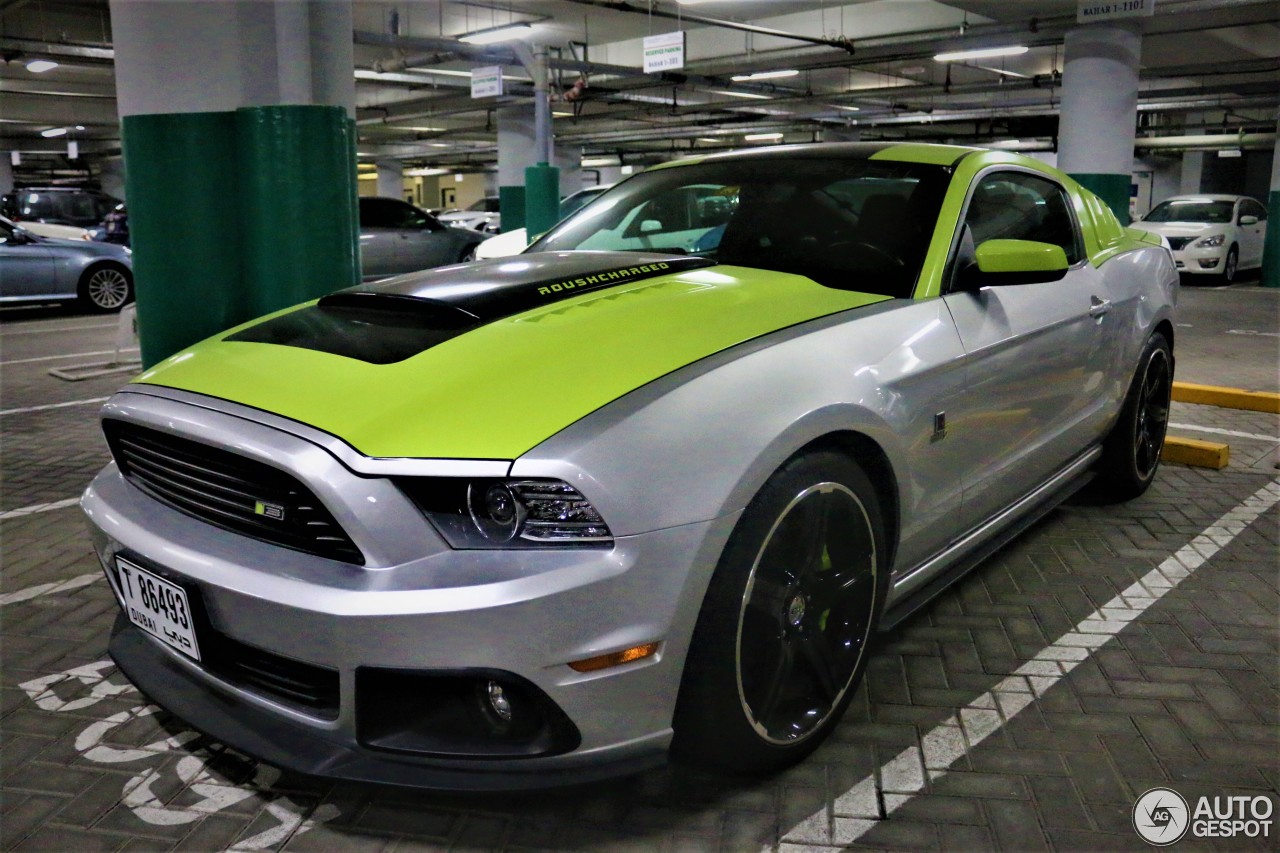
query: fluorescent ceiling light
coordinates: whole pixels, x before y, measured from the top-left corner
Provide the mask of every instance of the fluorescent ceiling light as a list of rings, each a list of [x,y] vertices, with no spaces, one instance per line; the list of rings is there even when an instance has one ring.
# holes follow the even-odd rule
[[[30,61],[25,66],[27,70],[33,73],[42,73],[58,67],[58,63],[50,60],[39,59]]]
[[[581,159],[581,164],[582,168],[602,167],[617,166],[621,165],[618,157],[614,156],[606,156],[602,157],[589,157]]]
[[[735,75],[730,78],[734,81],[738,82],[785,78],[797,76],[800,74],[799,70],[791,69],[786,70],[764,71],[750,74]]]
[[[390,128],[397,130],[408,130],[422,132],[442,132],[446,128],[430,126],[393,125],[385,125]]]
[[[849,111],[859,111],[862,109],[858,106],[848,105],[835,105],[837,109]]]
[[[718,94],[748,99],[768,100],[772,98],[767,95],[727,90],[711,90],[713,94]]]
[[[68,134],[68,129],[64,127],[58,127],[45,130],[41,132],[41,135],[46,138],[58,137]]]
[[[973,59],[1020,55],[1025,53],[1030,49],[1025,46],[1005,46],[940,53],[933,57],[936,62],[944,62],[963,61]]]
[[[711,143],[717,143],[717,144],[721,141],[719,138],[711,137],[698,137],[694,140],[698,142]]]
[[[520,22],[511,24],[477,31],[460,36],[459,40],[467,43],[479,45],[493,44],[517,39],[528,34],[531,29],[531,24],[527,22]]]
[[[777,140],[783,138],[783,134],[780,132],[773,132],[771,133],[766,133],[750,134],[744,135],[743,139],[746,141],[764,141]]]

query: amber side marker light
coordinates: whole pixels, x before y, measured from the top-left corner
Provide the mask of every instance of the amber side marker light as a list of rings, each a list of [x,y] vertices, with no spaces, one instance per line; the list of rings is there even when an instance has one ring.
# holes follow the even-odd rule
[[[617,652],[568,663],[572,669],[578,672],[592,672],[620,665],[652,656],[659,650],[660,643],[654,642]]]

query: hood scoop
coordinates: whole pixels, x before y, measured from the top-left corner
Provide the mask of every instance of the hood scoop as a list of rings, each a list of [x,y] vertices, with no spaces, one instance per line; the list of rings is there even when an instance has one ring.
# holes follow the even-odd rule
[[[378,364],[399,362],[482,325],[595,290],[629,284],[650,278],[712,266],[715,262],[707,258],[624,252],[550,252],[529,254],[452,266],[406,275],[329,294],[311,306],[272,318],[227,337],[227,341],[263,343],[306,348]]]

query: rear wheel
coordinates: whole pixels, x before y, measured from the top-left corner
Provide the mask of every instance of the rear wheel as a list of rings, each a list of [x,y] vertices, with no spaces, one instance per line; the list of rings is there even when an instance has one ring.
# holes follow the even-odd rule
[[[1116,501],[1128,500],[1142,494],[1152,482],[1158,467],[1168,425],[1173,375],[1173,361],[1170,347],[1164,335],[1157,333],[1152,335],[1146,346],[1118,421],[1104,444],[1104,453],[1099,466],[1098,486],[1104,498]]]
[[[78,289],[80,302],[90,310],[98,313],[117,311],[131,300],[133,293],[132,278],[128,270],[113,264],[100,264],[85,271],[81,278]]]
[[[744,512],[722,556],[703,603],[684,674],[675,720],[674,753],[741,772],[764,772],[788,766],[812,752],[837,724],[863,671],[887,587],[881,509],[871,482],[856,464],[840,453],[821,451],[795,458],[772,476]]]

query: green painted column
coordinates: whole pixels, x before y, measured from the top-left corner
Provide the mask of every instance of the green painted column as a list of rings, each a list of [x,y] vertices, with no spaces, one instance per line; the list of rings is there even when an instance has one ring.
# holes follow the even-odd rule
[[[545,233],[558,221],[559,201],[560,196],[559,169],[546,163],[540,163],[525,170],[526,195],[525,204],[527,233],[531,237]]]
[[[1261,285],[1265,287],[1280,287],[1280,189],[1273,188],[1269,193],[1268,202],[1268,211],[1269,215],[1265,238],[1263,262],[1260,280]]]
[[[1105,201],[1123,224],[1130,222],[1129,201],[1134,149],[1141,35],[1136,26],[1113,22],[1081,26],[1068,32],[1064,40],[1064,67],[1059,129],[1058,166]]]
[[[1268,199],[1267,200],[1268,216],[1264,247],[1263,261],[1260,276],[1260,284],[1265,287],[1280,288],[1280,142],[1273,149],[1272,167]],[[1277,130],[1280,131],[1280,121],[1277,121]]]
[[[350,0],[306,4],[292,0],[186,0],[180,3],[110,0],[118,102],[120,112],[143,364],[147,367],[204,338],[255,317],[354,284],[360,277],[355,143],[352,17]]]
[[[351,153],[355,127],[341,107],[313,106],[249,107],[228,112],[127,116],[122,123],[125,162],[146,165],[129,169],[126,178],[143,362],[148,366],[199,340],[258,316],[359,282],[358,236],[355,228],[356,171]]]

